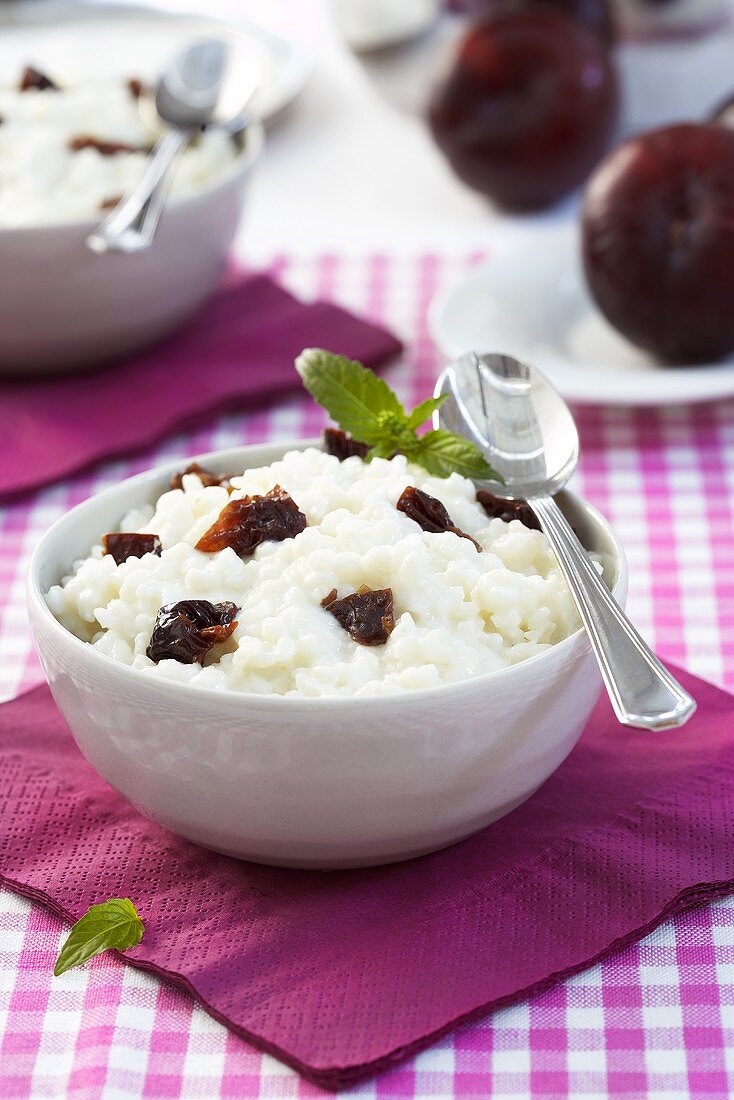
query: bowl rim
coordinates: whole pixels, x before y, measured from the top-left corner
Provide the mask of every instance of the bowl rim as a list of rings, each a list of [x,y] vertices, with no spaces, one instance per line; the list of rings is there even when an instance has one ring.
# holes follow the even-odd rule
[[[223,170],[193,189],[180,195],[166,198],[166,212],[183,210],[208,197],[225,187],[238,177],[247,175],[261,155],[264,143],[264,126],[259,120],[253,120],[244,127],[245,142],[243,147]],[[83,219],[14,225],[8,226],[0,226],[0,237],[68,231],[78,234],[88,235],[100,224],[101,215]]]
[[[106,487],[60,515],[43,534],[32,552],[26,576],[27,611],[39,613],[62,647],[77,654],[79,660],[128,681],[132,692],[136,688],[173,695],[180,700],[206,701],[245,706],[314,709],[335,709],[347,707],[401,709],[410,703],[492,685],[500,677],[508,678],[556,661],[584,642],[590,648],[583,626],[550,648],[523,661],[461,680],[429,687],[368,696],[303,696],[295,693],[286,695],[201,686],[155,676],[116,660],[79,638],[59,622],[49,607],[40,583],[40,572],[45,554],[72,515],[90,511],[103,500],[109,501],[126,488],[137,486],[142,491],[160,481],[167,485],[172,475],[181,469],[182,462],[225,469],[233,453],[242,454],[245,464],[249,454],[277,450],[281,457],[291,450],[302,450],[312,447],[323,449],[321,439],[306,439],[243,444],[189,456],[179,456]],[[612,591],[614,596],[627,591],[628,565],[624,550],[610,523],[599,511],[580,496],[566,489],[564,494],[600,527],[613,546],[616,577]],[[245,465],[243,469],[257,467]]]

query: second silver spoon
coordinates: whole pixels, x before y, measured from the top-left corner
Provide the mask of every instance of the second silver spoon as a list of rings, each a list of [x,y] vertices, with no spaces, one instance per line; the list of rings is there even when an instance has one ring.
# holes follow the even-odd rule
[[[195,42],[175,57],[165,69],[156,87],[154,112],[166,128],[152,151],[143,176],[130,193],[125,196],[87,239],[88,248],[100,253],[109,251],[138,252],[151,246],[161,215],[166,195],[180,158],[187,146],[204,126],[222,126],[234,130],[242,127],[244,109],[256,90],[257,74],[244,71],[237,61],[234,45],[225,39],[211,38]]]

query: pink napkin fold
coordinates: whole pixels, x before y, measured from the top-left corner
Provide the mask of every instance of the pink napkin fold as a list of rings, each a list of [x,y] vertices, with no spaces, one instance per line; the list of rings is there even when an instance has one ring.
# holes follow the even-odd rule
[[[186,327],[155,346],[126,361],[90,373],[58,379],[30,381],[0,381],[1,496],[38,488],[100,460],[127,454],[203,417],[232,408],[255,409],[301,387],[293,366],[294,358],[306,346],[322,346],[375,366],[401,350],[400,342],[382,328],[357,318],[337,306],[325,302],[303,303],[263,274],[230,278]]]
[[[185,987],[214,1016],[245,1039],[281,1059],[324,1088],[341,1088],[406,1058],[459,1023],[553,983],[643,935],[672,913],[722,895],[734,887],[734,698],[682,671],[679,678],[699,701],[699,712],[684,730],[650,734],[620,728],[603,698],[572,756],[528,803],[475,837],[435,855],[384,868],[327,873],[290,871],[237,862],[194,846],[143,819],[84,763],[45,685],[0,707],[0,866],[6,885],[76,920],[91,903],[113,896],[130,896],[147,926],[143,942],[123,958]]]

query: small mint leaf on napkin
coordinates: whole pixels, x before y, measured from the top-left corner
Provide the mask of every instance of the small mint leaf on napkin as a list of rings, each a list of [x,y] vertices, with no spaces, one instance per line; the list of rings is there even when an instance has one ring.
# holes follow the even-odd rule
[[[471,479],[501,481],[500,477],[487,461],[473,442],[461,436],[442,430],[432,430],[419,438],[416,449],[409,456],[411,460],[421,465],[432,475],[444,478],[455,472]]]
[[[408,418],[400,401],[385,382],[359,363],[323,350],[310,348],[303,351],[296,361],[296,368],[307,390],[340,426],[357,440],[369,445],[375,445],[384,438],[384,422],[394,419],[401,422]]]
[[[58,976],[70,969],[81,965],[92,957],[112,948],[122,950],[137,945],[142,939],[144,926],[131,900],[126,898],[113,898],[103,903],[92,905],[88,910],[73,926],[59,954],[54,967],[54,975]]]
[[[474,479],[503,481],[486,461],[481,452],[469,439],[443,430],[430,431],[419,438],[417,430],[445,400],[446,395],[425,399],[408,415],[399,399],[384,381],[359,363],[321,349],[310,348],[303,351],[296,361],[296,368],[310,394],[353,439],[370,447],[366,461],[376,458],[389,458],[401,452],[411,461],[422,466],[433,475],[444,478],[455,472]]]

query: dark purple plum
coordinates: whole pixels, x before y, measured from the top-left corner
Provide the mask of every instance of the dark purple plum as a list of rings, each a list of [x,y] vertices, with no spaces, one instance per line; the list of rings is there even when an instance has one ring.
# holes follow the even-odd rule
[[[618,108],[617,80],[609,54],[595,34],[559,11],[537,7],[521,13],[500,14],[480,21],[461,39],[450,70],[431,98],[428,117],[435,140],[463,182],[510,210],[536,210],[551,205],[582,183],[606,148],[616,123]]]
[[[626,142],[603,161],[586,187],[582,219],[583,263],[591,293],[609,322],[634,343],[669,363],[695,363],[720,358],[734,350],[734,133],[719,125],[681,124],[652,131]]]

